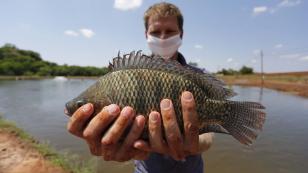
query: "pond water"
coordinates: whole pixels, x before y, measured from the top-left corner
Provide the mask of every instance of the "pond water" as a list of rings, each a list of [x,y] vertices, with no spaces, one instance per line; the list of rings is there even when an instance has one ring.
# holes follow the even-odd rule
[[[226,135],[216,134],[212,148],[207,152],[203,154],[207,172],[231,173],[246,172],[254,173],[267,172],[293,172],[300,173],[308,171],[308,133],[308,99],[268,89],[262,89],[255,87],[244,87],[234,86],[233,89],[239,94],[233,99],[238,100],[260,101],[266,108],[267,118],[263,131],[253,145],[248,147],[242,145],[230,136]],[[14,122],[33,136],[43,142],[47,142],[59,152],[67,152],[78,155],[84,159],[88,159],[92,158],[88,151],[87,145],[81,140],[69,134],[66,130],[66,124],[69,118],[63,114],[63,110],[65,102],[74,97],[90,85],[96,80],[81,80],[73,79],[71,80],[45,80],[33,81],[29,80],[23,81],[0,81],[0,114],[5,118]],[[133,168],[132,162],[123,163],[107,162],[97,159],[97,162],[103,166],[105,172],[131,172]]]

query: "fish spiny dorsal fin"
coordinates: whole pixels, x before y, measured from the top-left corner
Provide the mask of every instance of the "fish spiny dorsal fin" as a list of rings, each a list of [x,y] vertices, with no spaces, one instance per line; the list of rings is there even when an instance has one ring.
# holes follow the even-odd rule
[[[135,51],[132,51],[129,56],[128,61],[128,65],[127,63],[128,66],[134,63],[134,61]]]
[[[109,66],[108,67],[109,71],[112,71],[114,66],[113,65],[113,64],[109,62]]]
[[[121,68],[123,68],[124,66],[124,68],[128,66],[129,64],[129,58],[131,54],[126,54],[123,56]]]

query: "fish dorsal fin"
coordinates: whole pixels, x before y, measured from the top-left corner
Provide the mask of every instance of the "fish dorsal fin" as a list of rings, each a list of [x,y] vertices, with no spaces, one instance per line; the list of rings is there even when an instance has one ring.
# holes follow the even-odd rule
[[[209,73],[205,73],[200,71],[198,71],[190,66],[185,66],[181,65],[178,61],[172,60],[166,60],[158,56],[148,56],[144,54],[140,50],[136,52],[134,51],[129,54],[124,54],[122,57],[119,55],[113,59],[113,63],[109,66],[111,71],[113,72],[121,70],[130,69],[147,69],[161,71],[178,75],[180,75],[187,79],[192,81],[205,91],[208,98],[216,99],[219,100],[226,99],[236,94],[233,91],[224,87],[224,83],[213,75]]]

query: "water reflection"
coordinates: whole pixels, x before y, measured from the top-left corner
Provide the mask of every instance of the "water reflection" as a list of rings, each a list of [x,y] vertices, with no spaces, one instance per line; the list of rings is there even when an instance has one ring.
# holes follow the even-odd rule
[[[261,103],[262,102],[263,92],[263,84],[260,88],[260,92],[258,101]]]

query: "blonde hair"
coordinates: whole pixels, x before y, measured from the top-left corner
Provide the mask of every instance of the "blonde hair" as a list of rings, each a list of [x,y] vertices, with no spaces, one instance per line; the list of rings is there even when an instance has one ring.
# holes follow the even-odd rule
[[[145,29],[148,30],[148,22],[150,17],[154,17],[156,18],[163,17],[167,17],[174,16],[177,18],[178,24],[180,30],[183,31],[183,24],[184,20],[180,10],[179,9],[179,8],[174,5],[170,3],[164,2],[160,2],[162,3],[158,3],[154,4],[147,9],[144,15],[144,21]]]

